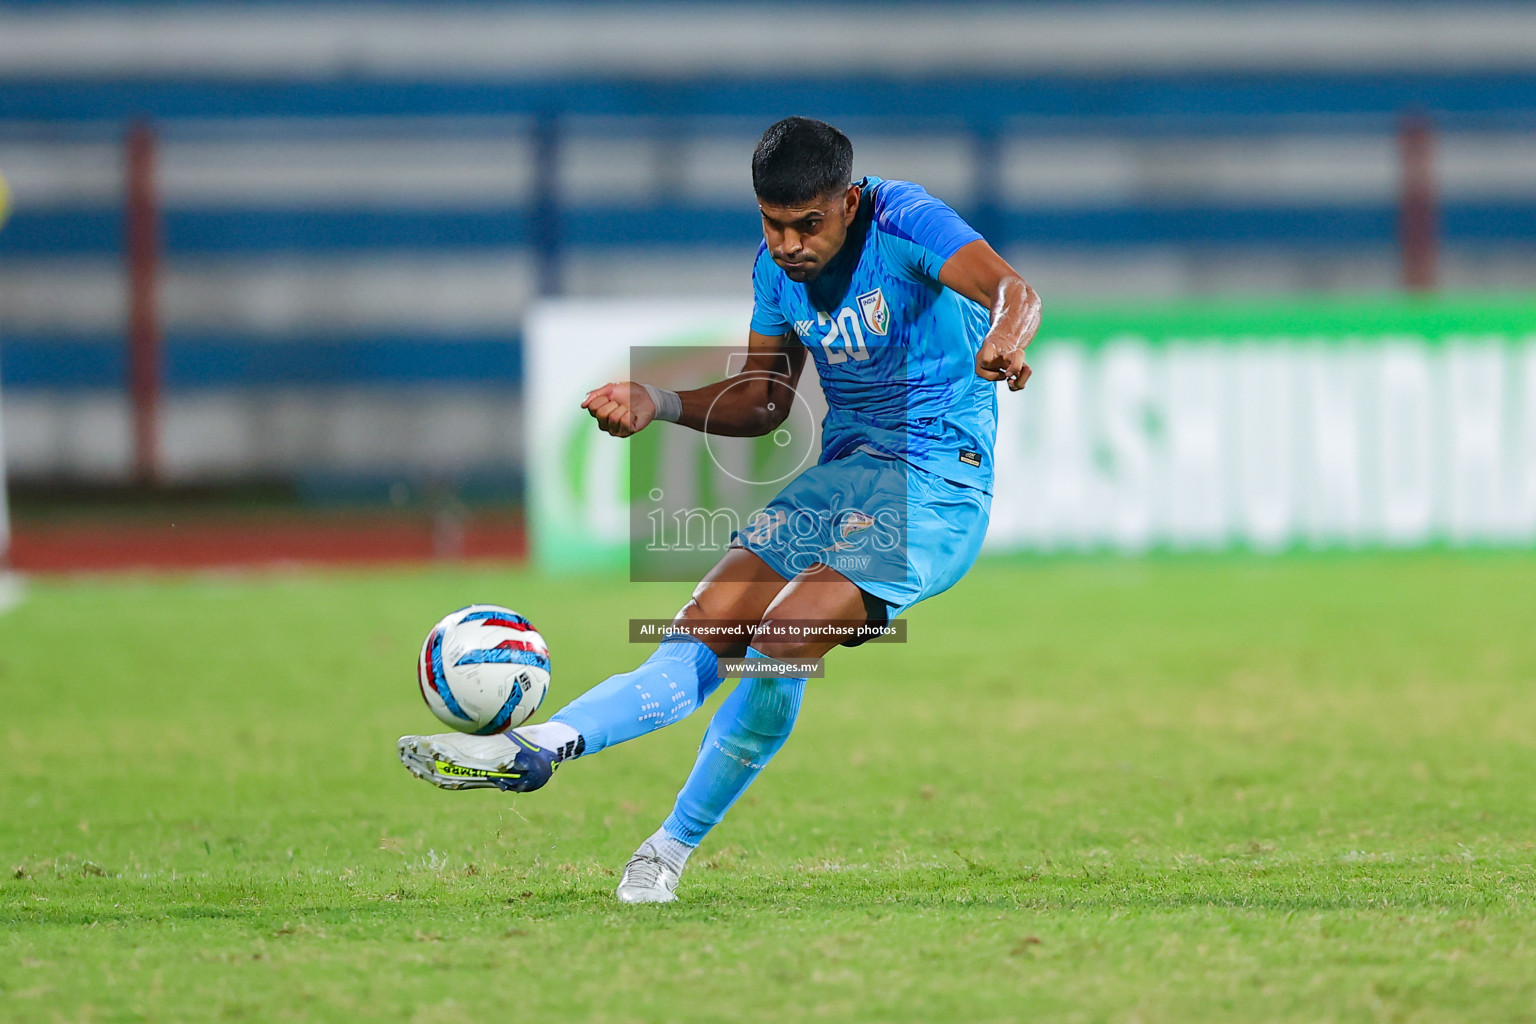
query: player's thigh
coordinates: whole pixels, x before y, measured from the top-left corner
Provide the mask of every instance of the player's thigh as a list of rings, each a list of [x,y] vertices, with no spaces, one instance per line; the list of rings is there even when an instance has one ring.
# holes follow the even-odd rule
[[[761,618],[751,646],[760,653],[775,658],[808,658],[821,657],[848,638],[848,634],[820,631],[815,627],[835,625],[851,629],[866,623],[868,615],[864,592],[845,575],[819,562],[800,574],[778,593]]]
[[[705,576],[695,589],[690,599],[674,618],[673,625],[682,631],[691,631],[717,654],[724,656],[739,656],[743,654],[756,626],[772,603],[789,582],[755,554],[741,547],[730,550]]]

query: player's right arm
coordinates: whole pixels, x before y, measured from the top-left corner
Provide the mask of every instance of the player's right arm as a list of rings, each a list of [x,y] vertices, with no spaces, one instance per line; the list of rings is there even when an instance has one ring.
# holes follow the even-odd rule
[[[743,372],[706,387],[661,397],[671,407],[666,418],[707,433],[731,436],[760,436],[776,430],[788,416],[807,353],[780,307],[778,291],[784,282],[782,273],[775,268],[765,242],[759,245],[753,269],[754,306],[750,325],[747,357]],[[658,414],[655,397],[640,384],[622,381],[591,391],[582,403],[605,432],[624,438],[645,428]]]
[[[711,434],[734,436],[759,436],[777,429],[789,414],[805,358],[805,349],[791,333],[775,336],[750,331],[746,362],[741,373],[705,387],[677,393],[681,407],[675,422]],[[581,404],[598,422],[599,428],[617,437],[627,437],[645,428],[656,418],[656,404],[642,385],[632,382],[616,382],[590,391]]]

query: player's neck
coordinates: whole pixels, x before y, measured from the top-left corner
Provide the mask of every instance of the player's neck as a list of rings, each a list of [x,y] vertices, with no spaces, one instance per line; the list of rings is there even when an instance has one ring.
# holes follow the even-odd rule
[[[867,220],[863,215],[863,200],[861,200],[861,208],[850,227],[842,245],[829,260],[824,270],[807,285],[810,294],[828,299],[840,297],[850,285],[852,275],[860,260],[867,235]]]

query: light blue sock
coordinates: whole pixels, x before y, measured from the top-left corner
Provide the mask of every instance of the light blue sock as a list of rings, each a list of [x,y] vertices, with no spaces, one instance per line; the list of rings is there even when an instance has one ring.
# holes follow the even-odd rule
[[[788,738],[797,716],[806,685],[806,678],[744,678],[714,715],[707,730],[698,757],[662,829],[671,838],[695,847],[719,821]],[[747,656],[761,659],[764,655],[749,646]]]
[[[689,635],[675,634],[665,639],[644,663],[632,672],[615,675],[589,690],[555,713],[550,721],[561,722],[576,730],[583,739],[584,756],[681,720],[702,705],[722,681],[716,676],[718,658],[706,645]]]

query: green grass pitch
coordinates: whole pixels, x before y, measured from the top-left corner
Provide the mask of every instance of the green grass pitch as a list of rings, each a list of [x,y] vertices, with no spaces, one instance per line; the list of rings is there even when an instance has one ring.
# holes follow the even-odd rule
[[[529,614],[552,642],[555,685],[544,712],[645,653],[625,643],[625,619],[671,614],[689,588],[481,569],[35,582],[29,601],[0,620],[0,1020],[1191,1021],[1495,1021],[1536,1017],[1536,563],[1531,554],[1392,555],[985,561],[956,589],[910,614],[911,643],[835,652],[783,753],[693,860],[677,905],[621,908],[610,896],[623,860],[664,815],[690,763],[707,715],[568,767],[540,794],[442,793],[409,777],[394,759],[395,736],[435,729],[413,682],[415,647],[440,614],[476,600],[509,604]]]

